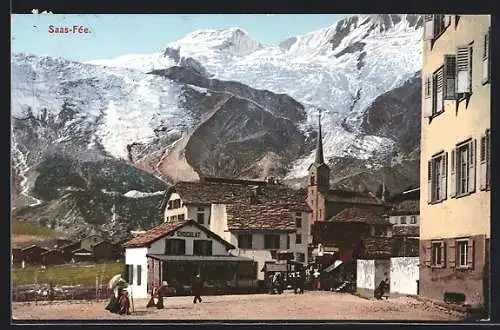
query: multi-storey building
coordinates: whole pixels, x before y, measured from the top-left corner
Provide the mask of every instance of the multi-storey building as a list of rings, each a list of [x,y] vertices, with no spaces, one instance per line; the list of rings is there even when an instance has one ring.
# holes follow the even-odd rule
[[[423,45],[421,150],[420,249],[420,295],[436,299],[455,299],[473,306],[487,307],[489,298],[490,181],[490,65],[491,61],[490,44],[490,15],[425,15]]]
[[[266,262],[279,260],[283,258],[290,259],[302,264],[307,264],[309,244],[312,240],[310,232],[310,219],[311,211],[306,202],[307,193],[304,188],[297,190],[284,186],[271,177],[265,181],[241,180],[218,178],[204,178],[198,182],[178,182],[167,191],[164,201],[164,208],[165,222],[193,219],[199,224],[209,229],[237,247],[230,252],[234,255],[250,258],[257,263],[259,280],[264,280],[264,274],[262,270]]]

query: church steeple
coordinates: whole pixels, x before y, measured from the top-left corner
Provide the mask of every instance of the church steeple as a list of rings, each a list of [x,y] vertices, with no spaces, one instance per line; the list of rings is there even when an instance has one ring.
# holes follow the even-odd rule
[[[321,121],[321,112],[320,110],[318,117],[318,134],[316,150],[315,158],[315,162],[318,166],[324,163],[323,146],[322,140]]]

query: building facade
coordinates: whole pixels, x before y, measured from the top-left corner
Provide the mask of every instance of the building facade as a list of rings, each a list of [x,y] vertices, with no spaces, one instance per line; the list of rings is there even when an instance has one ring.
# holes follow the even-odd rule
[[[490,60],[490,15],[425,15],[423,43],[421,150],[420,180],[421,184],[420,213],[420,295],[441,300],[451,295],[460,296],[464,303],[475,306],[487,306],[489,299],[489,262],[488,258],[490,230]]]
[[[186,221],[169,221],[148,230],[144,233],[135,237],[124,244],[125,249],[126,279],[130,286],[133,296],[137,298],[146,298],[151,293],[154,286],[159,287],[163,281],[167,281],[170,287],[178,294],[186,293],[194,276],[201,275],[206,287],[214,286],[224,287],[230,282],[247,279],[251,274],[243,274],[249,265],[253,265],[253,261],[247,258],[240,258],[230,255],[229,251],[235,247],[192,219]]]
[[[237,256],[247,257],[255,261],[259,280],[264,280],[264,274],[262,270],[266,262],[279,261],[281,255],[285,255],[290,259],[305,264],[309,261],[308,254],[308,248],[312,238],[310,232],[311,211],[306,202],[307,192],[303,189],[292,189],[283,185],[271,178],[265,181],[223,179],[218,178],[203,178],[198,182],[178,182],[166,193],[164,204],[165,222],[178,221],[188,217],[194,219],[199,224],[212,231],[237,247],[231,253]]]

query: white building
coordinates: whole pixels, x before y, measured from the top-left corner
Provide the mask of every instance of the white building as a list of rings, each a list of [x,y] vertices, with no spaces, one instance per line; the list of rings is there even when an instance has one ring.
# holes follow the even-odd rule
[[[164,204],[165,209],[164,213],[166,222],[189,218],[195,219],[201,225],[209,229],[238,248],[230,252],[238,256],[245,256],[257,262],[258,274],[258,279],[263,280],[265,274],[261,271],[266,261],[277,261],[281,256],[306,264],[309,260],[308,248],[312,240],[310,229],[311,211],[306,202],[307,194],[306,190],[295,190],[272,181],[259,181],[206,178],[199,182],[179,182],[168,191],[165,197]]]
[[[170,221],[155,227],[135,237],[124,244],[126,269],[125,278],[130,285],[132,295],[136,298],[146,298],[151,291],[153,286],[159,286],[162,281],[167,281],[170,287],[178,291],[190,286],[190,281],[195,275],[200,274],[206,285],[223,281],[235,281],[241,273],[240,268],[248,269],[248,266],[243,266],[239,264],[249,264],[255,268],[254,262],[247,258],[240,258],[232,256],[229,251],[235,247],[205,227],[200,225],[194,220],[186,221]]]

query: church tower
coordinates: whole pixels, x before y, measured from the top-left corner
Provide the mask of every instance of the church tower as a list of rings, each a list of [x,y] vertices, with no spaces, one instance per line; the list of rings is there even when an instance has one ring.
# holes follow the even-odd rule
[[[318,133],[315,160],[308,168],[308,203],[313,211],[312,218],[312,223],[325,220],[326,206],[324,195],[328,192],[330,186],[329,181],[330,169],[324,161],[321,124],[321,113],[318,120]]]

